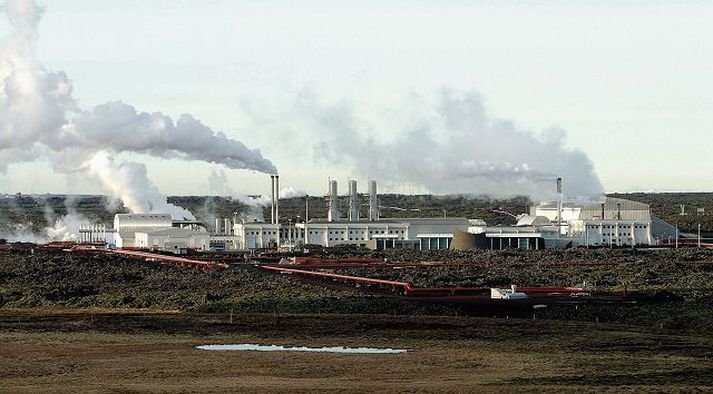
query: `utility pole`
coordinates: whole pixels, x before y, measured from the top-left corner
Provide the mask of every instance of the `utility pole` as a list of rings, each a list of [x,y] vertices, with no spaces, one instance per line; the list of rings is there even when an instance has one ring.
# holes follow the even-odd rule
[[[293,250],[292,243],[292,224],[292,219],[288,219],[288,241],[290,246],[290,250]]]
[[[556,181],[556,190],[558,197],[558,208],[557,221],[558,219],[557,228],[557,238],[561,238],[562,224],[562,178],[558,177]]]
[[[678,249],[679,247],[679,232],[678,225],[676,225],[675,232],[675,248]]]
[[[698,242],[697,244],[698,248],[701,248],[701,224],[698,224]]]

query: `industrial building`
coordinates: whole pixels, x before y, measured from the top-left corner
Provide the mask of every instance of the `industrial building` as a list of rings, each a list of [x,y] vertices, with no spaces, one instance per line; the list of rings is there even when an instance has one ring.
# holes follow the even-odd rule
[[[530,208],[530,215],[520,215],[515,226],[488,226],[483,220],[462,218],[380,218],[376,181],[370,181],[366,198],[358,194],[357,181],[350,181],[346,200],[349,204],[346,217],[340,217],[340,199],[337,180],[329,180],[326,194],[327,218],[309,219],[309,207],[305,206],[305,222],[286,225],[279,220],[279,177],[272,176],[271,222],[249,222],[235,223],[233,232],[237,249],[247,249],[320,245],[326,247],[341,245],[351,245],[375,249],[398,248],[409,248],[422,250],[451,248],[456,233],[463,232],[474,235],[474,240],[463,243],[484,249],[501,249],[510,248],[531,249],[585,246],[618,246],[651,245],[657,241],[652,231],[652,219],[649,205],[617,198],[604,197],[600,200],[580,203],[558,201],[541,203]],[[368,215],[363,219],[359,215],[364,199],[368,205]],[[561,179],[558,179],[558,191],[561,191]]]
[[[146,232],[157,231],[173,227],[173,222],[170,214],[116,214],[114,218],[114,243],[117,248],[129,248],[136,247],[136,232]]]
[[[140,248],[151,248],[174,252],[179,254],[189,249],[201,251],[207,251],[210,247],[210,241],[211,235],[204,231],[199,231],[183,228],[176,228],[172,227],[158,230],[140,231],[135,233],[135,247]]]
[[[341,216],[340,198],[337,180],[329,180],[325,200],[327,207],[327,218],[309,218],[309,204],[305,204],[305,221],[284,224],[280,219],[279,175],[272,175],[271,183],[270,221],[217,218],[211,233],[207,225],[198,221],[174,220],[168,214],[116,214],[113,229],[107,229],[102,226],[89,226],[82,235],[89,240],[112,235],[115,246],[119,248],[149,248],[179,253],[189,250],[208,251],[251,250],[265,248],[297,248],[309,245],[328,247],[348,245],[373,249],[405,248],[421,250],[444,249],[504,249],[508,248],[531,249],[577,247],[653,245],[659,239],[652,225],[655,221],[648,205],[618,198],[604,197],[600,200],[581,203],[563,201],[562,194],[558,201],[542,203],[531,207],[529,214],[518,216],[517,224],[510,226],[489,226],[482,220],[456,217],[406,218],[381,218],[376,180],[369,181],[367,194],[359,195],[356,180],[349,181],[348,193],[341,198],[349,204],[345,217]],[[368,206],[366,217],[359,217],[364,205]],[[558,192],[562,185],[558,179]]]
[[[340,217],[338,181],[330,180],[328,184],[327,205],[327,218],[310,219],[307,205],[304,222],[286,225],[279,222],[279,176],[272,176],[271,222],[249,222],[235,223],[234,234],[237,240],[239,249],[250,249],[274,247],[296,247],[306,245],[318,245],[326,247],[341,245],[351,245],[375,249],[398,248],[427,249],[449,249],[455,230],[467,230],[471,222],[464,218],[414,218],[384,219],[380,218],[376,181],[370,181],[368,191],[368,217],[361,218],[359,213],[363,198],[358,193],[357,182],[353,180],[349,182],[348,200],[349,204],[347,217]]]
[[[113,235],[113,245],[118,248],[146,248],[155,249],[177,253],[184,253],[189,249],[205,251],[210,250],[211,235],[207,232],[206,225],[198,221],[180,220],[173,220],[169,214],[116,214],[114,218],[114,228],[110,230],[103,229],[108,234]],[[111,240],[106,240],[111,244]]]
[[[559,222],[560,234],[564,234],[564,239],[572,240],[572,246],[621,246],[650,245],[655,243],[655,235],[652,229],[652,217],[649,205],[624,199],[609,197],[605,197],[600,201],[576,205],[571,203],[558,204],[554,202],[545,203],[531,208],[531,215],[546,218],[556,226]]]

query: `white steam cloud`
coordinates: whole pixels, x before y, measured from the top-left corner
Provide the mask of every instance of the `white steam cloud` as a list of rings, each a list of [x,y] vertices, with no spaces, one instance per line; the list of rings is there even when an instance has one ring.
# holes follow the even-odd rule
[[[602,187],[591,161],[583,151],[565,147],[566,132],[556,127],[537,134],[520,128],[511,121],[492,118],[486,111],[479,95],[474,93],[456,93],[445,89],[433,100],[418,99],[417,116],[401,124],[392,137],[378,139],[369,135],[368,131],[380,128],[356,114],[352,106],[343,103],[331,106],[322,104],[314,95],[302,95],[297,102],[298,113],[308,116],[308,127],[322,137],[313,147],[315,158],[351,168],[358,174],[394,183],[421,185],[432,192],[440,193],[505,194],[523,194],[538,197],[553,196],[556,177],[564,177],[567,194],[586,196],[602,193]]]
[[[556,126],[540,131],[532,131],[516,125],[513,121],[492,116],[488,111],[481,96],[474,92],[444,88],[433,94],[412,93],[386,105],[368,94],[350,100],[340,99],[336,101],[322,97],[315,91],[307,89],[272,106],[265,106],[246,99],[241,107],[248,118],[258,126],[289,141],[290,152],[311,152],[317,164],[323,166],[324,174],[379,180],[383,191],[455,194],[525,195],[545,199],[554,197],[556,177],[564,177],[564,190],[568,197],[600,195],[602,187],[592,162],[583,151],[566,146],[566,131]],[[331,168],[343,172],[335,175]]]
[[[240,142],[214,131],[189,115],[182,115],[175,120],[161,113],[140,112],[128,104],[117,101],[108,102],[89,109],[80,109],[73,97],[71,81],[65,73],[48,71],[37,59],[34,52],[38,24],[43,10],[32,0],[5,0],[2,10],[11,23],[14,32],[0,43],[0,171],[6,171],[9,163],[48,158],[55,170],[61,172],[86,172],[101,182],[106,189],[122,199],[126,207],[137,213],[156,212],[171,213],[176,218],[193,218],[189,211],[169,205],[147,178],[145,166],[135,163],[117,163],[113,156],[122,152],[134,152],[160,157],[202,161],[220,164],[232,169],[244,169],[274,174],[277,168],[256,149],[250,149]]]
[[[242,218],[247,221],[263,220],[263,208],[268,207],[271,203],[271,197],[267,195],[260,195],[260,196],[237,193],[234,189],[230,187],[225,171],[221,169],[212,171],[208,178],[208,186],[210,190],[220,196],[230,197],[238,200],[247,206],[247,210]],[[283,198],[303,197],[308,194],[304,191],[295,189],[289,186],[280,189],[279,196]]]
[[[148,179],[146,167],[142,164],[130,162],[117,163],[112,156],[103,151],[99,151],[88,163],[89,174],[100,180],[115,195],[121,198],[126,208],[134,212],[148,212],[169,213],[174,218],[196,219],[191,212],[183,208],[167,203],[166,199]]]

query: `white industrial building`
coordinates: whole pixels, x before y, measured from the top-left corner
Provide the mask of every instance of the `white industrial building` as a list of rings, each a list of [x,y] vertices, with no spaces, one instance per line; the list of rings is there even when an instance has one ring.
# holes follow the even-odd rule
[[[531,207],[529,215],[519,216],[516,226],[488,226],[484,221],[462,218],[392,218],[384,219],[380,218],[376,181],[370,181],[368,191],[368,214],[366,218],[359,217],[362,198],[358,193],[356,181],[349,181],[347,217],[341,217],[337,181],[329,180],[327,198],[328,209],[326,218],[309,220],[309,209],[306,205],[305,222],[286,225],[279,223],[279,177],[272,176],[272,190],[271,219],[270,223],[259,221],[235,223],[233,233],[236,249],[249,249],[319,245],[326,247],[341,245],[352,245],[377,249],[393,248],[436,249],[449,249],[455,233],[461,231],[484,236],[478,247],[493,249],[516,248],[526,249],[555,248],[578,246],[608,246],[651,245],[655,242],[652,232],[650,207],[646,204],[622,199],[606,197],[599,201],[581,204],[558,201],[544,203]]]
[[[380,219],[376,221],[357,221],[339,220],[335,221],[313,220],[306,223],[298,223],[297,227],[305,233],[305,244],[316,244],[324,246],[331,246],[347,244],[381,249],[395,247],[407,247],[419,249],[446,249],[450,247],[450,243],[456,230],[466,231],[471,222],[464,218],[395,218],[393,219]]]
[[[582,239],[581,244],[588,246],[617,246],[650,245],[653,243],[651,228],[651,221],[638,220],[577,220],[570,222],[570,236]]]
[[[481,220],[456,217],[420,218],[380,218],[376,181],[370,181],[366,198],[359,195],[356,181],[349,181],[347,217],[341,217],[337,181],[329,180],[327,198],[327,218],[309,219],[309,205],[305,206],[305,222],[280,224],[279,209],[279,176],[272,175],[272,196],[270,222],[253,220],[240,222],[226,218],[215,220],[215,228],[209,233],[206,225],[198,221],[174,220],[167,214],[116,214],[114,220],[114,230],[107,230],[100,226],[84,231],[111,234],[116,248],[151,248],[180,253],[189,250],[248,250],[266,248],[286,248],[316,245],[327,247],[350,245],[375,249],[406,248],[425,250],[451,248],[455,234],[461,232],[470,234],[476,248],[493,249],[517,248],[531,249],[585,246],[627,246],[656,244],[657,239],[652,233],[652,218],[649,205],[623,199],[606,197],[599,201],[579,204],[560,200],[531,207],[529,215],[520,215],[515,226],[489,226]],[[360,209],[365,199],[368,205],[367,218],[360,217]]]
[[[472,223],[464,218],[400,218],[380,219],[376,181],[369,181],[368,206],[368,216],[364,218],[359,217],[361,198],[357,192],[357,181],[349,181],[349,206],[347,218],[340,217],[338,186],[337,181],[331,180],[328,185],[327,201],[328,205],[327,218],[309,220],[308,206],[306,209],[306,221],[286,226],[279,222],[279,177],[272,176],[272,189],[271,222],[251,222],[235,223],[233,232],[237,240],[238,249],[248,249],[318,245],[329,247],[340,245],[353,245],[378,249],[391,248],[448,249],[456,230],[466,231]]]
[[[572,241],[572,246],[621,246],[650,245],[656,243],[652,231],[652,217],[649,205],[643,203],[612,197],[605,197],[600,201],[577,205],[570,203],[547,202],[531,208],[531,215],[535,217],[545,217],[557,226],[558,218],[562,218],[559,225],[563,239]]]
[[[487,226],[484,222],[478,223],[472,220],[467,232],[470,234],[484,236],[479,248],[499,250],[508,248],[527,249],[555,248],[560,246],[558,240],[557,227],[545,217],[525,215],[520,217],[516,225],[512,226]]]
[[[210,250],[211,235],[206,230],[204,225],[198,221],[173,220],[169,214],[116,214],[114,218],[113,241],[116,248],[146,248],[157,249],[179,253],[184,252],[189,249],[202,250]]]
[[[204,231],[199,231],[183,228],[176,228],[172,227],[157,230],[145,231],[137,231],[135,234],[135,247],[140,248],[144,248],[159,249],[165,251],[170,251],[178,254],[190,249],[201,251],[207,251],[210,247],[210,241],[211,235]]]
[[[173,220],[169,214],[116,214],[114,218],[114,243],[117,248],[131,248],[136,247],[136,232],[145,232],[156,231],[173,227]]]

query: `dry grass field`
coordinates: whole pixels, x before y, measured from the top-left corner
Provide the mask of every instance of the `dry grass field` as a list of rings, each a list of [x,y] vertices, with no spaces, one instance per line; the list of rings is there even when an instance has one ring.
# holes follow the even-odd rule
[[[228,316],[95,310],[77,311],[44,310],[40,311],[3,311],[0,315],[0,392],[203,392],[268,391],[291,392],[339,391],[350,392],[436,392],[473,391],[580,392],[587,391],[644,392],[713,390],[713,337],[681,335],[672,331],[654,331],[614,325],[546,320],[411,316],[357,315],[235,315],[231,324]],[[267,352],[208,351],[195,349],[196,345],[227,343],[393,347],[409,349],[406,354],[338,354]]]

